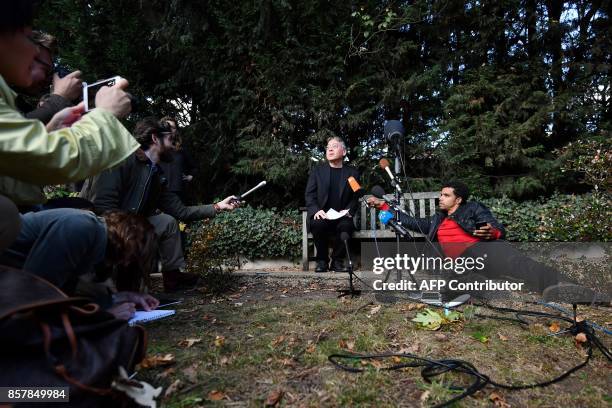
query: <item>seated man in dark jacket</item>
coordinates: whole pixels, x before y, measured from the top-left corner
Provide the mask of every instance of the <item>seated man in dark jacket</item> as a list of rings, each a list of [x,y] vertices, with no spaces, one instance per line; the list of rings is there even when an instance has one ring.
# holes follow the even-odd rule
[[[559,283],[560,276],[557,270],[529,258],[504,241],[505,230],[502,224],[497,221],[489,209],[479,202],[469,201],[469,190],[463,182],[454,181],[444,184],[440,193],[439,206],[440,211],[428,218],[415,218],[400,212],[400,220],[403,226],[426,235],[429,242],[437,243],[444,256],[452,258],[462,257],[485,258],[483,273],[489,278],[499,278],[506,276],[517,278],[525,282],[531,290],[543,293],[546,299],[561,301],[572,299],[587,303],[594,299],[594,292],[584,287],[570,283]],[[388,204],[375,197],[369,197],[368,204],[384,210],[389,210]]]
[[[316,251],[317,263],[315,272],[324,272],[328,270],[328,240],[331,235],[336,236],[332,257],[331,270],[342,272],[346,271],[343,261],[345,254],[345,247],[340,238],[342,232],[352,233],[354,229],[353,217],[358,209],[357,199],[347,181],[350,176],[357,179],[359,175],[356,168],[343,164],[346,151],[344,141],[338,137],[333,137],[328,140],[326,151],[327,162],[317,166],[311,171],[306,188],[305,195],[310,230],[313,235]],[[340,212],[347,209],[346,215],[334,220],[328,219],[327,212],[330,208]]]
[[[174,150],[173,133],[167,125],[154,118],[146,118],[138,123],[134,131],[134,136],[141,145],[141,149],[137,151],[119,166],[87,180],[82,188],[80,196],[89,200],[93,203],[97,212],[119,209],[145,216],[154,227],[159,239],[164,287],[167,292],[177,290],[181,286],[193,286],[197,280],[197,275],[179,272],[185,265],[180,236],[180,232],[177,220],[191,221],[214,217],[219,211],[236,209],[235,197],[231,196],[216,204],[195,206],[185,206],[176,194],[167,191],[162,170],[159,166],[160,161],[168,160]]]

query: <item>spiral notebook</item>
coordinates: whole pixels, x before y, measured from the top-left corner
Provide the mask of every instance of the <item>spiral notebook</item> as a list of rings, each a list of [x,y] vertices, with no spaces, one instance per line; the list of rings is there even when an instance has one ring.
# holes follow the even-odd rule
[[[154,310],[150,311],[136,311],[134,315],[127,323],[131,326],[138,323],[144,323],[164,318],[175,314],[175,310]]]

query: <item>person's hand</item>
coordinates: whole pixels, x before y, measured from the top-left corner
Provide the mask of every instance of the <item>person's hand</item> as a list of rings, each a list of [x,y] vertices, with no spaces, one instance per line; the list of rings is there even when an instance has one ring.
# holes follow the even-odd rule
[[[143,310],[148,311],[156,309],[159,305],[159,301],[151,295],[142,293],[132,292],[124,291],[126,292],[118,292],[115,296],[115,302],[117,303],[126,302],[135,304],[136,306],[140,306]]]
[[[479,228],[474,231],[473,235],[484,240],[489,240],[494,239],[493,228],[490,223],[487,223],[486,225]]]
[[[187,175],[183,174],[182,176],[182,180],[187,182],[191,182],[193,179],[194,178],[193,175]]]
[[[327,219],[327,215],[325,211],[324,210],[320,210],[314,215],[314,219],[318,220],[319,219]]]
[[[217,207],[221,210],[233,210],[238,207],[240,206],[240,202],[238,201],[237,197],[232,195],[227,197],[223,200],[217,203]]]
[[[128,115],[131,110],[131,101],[127,93],[124,91],[128,85],[128,81],[122,78],[112,87],[103,86],[98,92],[95,97],[95,103],[96,107],[105,110],[109,112],[118,118],[122,118]]]
[[[122,320],[129,320],[135,314],[136,308],[134,303],[126,302],[128,303],[123,303],[117,304],[107,310],[110,313],[116,318]]]
[[[374,196],[369,196],[366,201],[368,205],[368,206],[373,207],[379,209],[384,205],[385,201]]]
[[[65,108],[55,114],[46,126],[47,131],[50,132],[70,126],[81,118],[84,112],[84,103],[82,102],[77,105],[73,107]]]
[[[63,97],[70,101],[76,100],[80,96],[82,92],[82,80],[81,78],[82,72],[77,70],[69,74],[62,78],[60,78],[58,74],[54,72],[53,79],[53,93]]]

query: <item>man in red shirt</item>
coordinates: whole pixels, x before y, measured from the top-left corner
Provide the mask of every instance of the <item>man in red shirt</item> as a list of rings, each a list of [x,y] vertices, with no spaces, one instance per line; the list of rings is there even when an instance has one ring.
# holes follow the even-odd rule
[[[503,239],[505,235],[505,228],[493,215],[489,209],[479,202],[469,201],[469,188],[463,183],[455,180],[442,185],[439,201],[439,212],[428,218],[416,218],[400,212],[400,220],[403,226],[426,235],[428,242],[437,243],[446,258],[470,257],[474,258],[485,257],[484,269],[479,272],[490,278],[498,279],[504,276],[516,278],[525,282],[530,289],[544,294],[545,299],[557,300],[578,299],[587,303],[594,298],[594,292],[587,288],[573,284],[559,283],[560,276],[558,271],[546,265],[535,261],[521,253]],[[387,203],[375,197],[371,197],[367,200],[369,205],[384,210],[392,211]]]

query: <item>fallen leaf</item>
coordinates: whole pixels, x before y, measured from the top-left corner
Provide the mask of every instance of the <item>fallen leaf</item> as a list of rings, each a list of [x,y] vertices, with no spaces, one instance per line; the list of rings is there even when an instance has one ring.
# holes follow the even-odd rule
[[[224,356],[220,358],[219,363],[221,365],[227,365],[229,362],[229,358],[226,356]]]
[[[168,353],[164,355],[157,355],[145,357],[140,363],[140,367],[144,369],[153,368],[155,367],[169,365],[175,363],[174,358],[175,358],[173,354]]]
[[[442,333],[436,333],[434,337],[439,341],[446,341],[448,340],[448,336],[446,334]]]
[[[194,364],[182,370],[182,374],[185,376],[188,381],[192,383],[196,383],[197,381],[199,363],[194,363]]]
[[[421,402],[426,402],[429,397],[430,393],[430,392],[428,389],[421,394],[420,399]]]
[[[585,334],[585,333],[579,332],[575,337],[575,341],[577,347],[583,343],[587,342],[587,338]]]
[[[560,327],[558,323],[559,322],[554,322],[549,326],[549,330],[554,333],[556,333],[560,331]]]
[[[281,390],[273,390],[268,396],[265,402],[265,406],[270,407],[275,406],[279,403],[283,396],[284,392]]]
[[[376,306],[371,309],[370,308],[369,316],[372,316],[379,312],[382,306],[383,305],[379,305],[377,306]]]
[[[159,379],[164,379],[175,373],[176,369],[173,367],[171,367],[166,369],[161,373],[159,373],[156,377]]]
[[[441,326],[443,322],[443,319],[441,315],[429,309],[425,309],[423,312],[417,313],[416,317],[411,320],[417,323],[419,327],[423,328],[427,330],[438,330]]]
[[[186,338],[188,339],[181,340],[178,344],[179,346],[189,348],[193,346],[193,345],[202,341],[202,339],[200,338]]]
[[[504,408],[510,408],[510,406],[504,399],[501,395],[495,392],[494,392],[490,394],[489,399],[489,400],[493,402],[495,407]]]
[[[346,347],[349,351],[353,351],[355,345],[355,341],[351,339],[346,342]]]
[[[405,345],[398,351],[398,353],[405,354],[417,354],[419,351],[420,346],[417,342],[409,346]]]
[[[285,336],[284,335],[280,335],[282,336],[279,336],[272,341],[271,344],[272,347],[275,348],[285,340]]]
[[[402,360],[401,359],[401,358],[397,356],[393,356],[392,359],[392,361],[396,364],[400,364]]]
[[[291,358],[284,358],[281,362],[283,367],[292,367],[292,368],[296,367],[296,362]]]
[[[501,341],[508,341],[508,337],[505,336],[499,333],[498,332],[498,336]]]
[[[227,397],[226,394],[221,391],[215,390],[211,390],[208,395],[208,399],[212,401],[219,401],[224,399]]]
[[[166,398],[173,394],[179,389],[181,385],[181,381],[178,379],[177,379],[167,388],[164,394],[165,399]]]
[[[223,347],[225,344],[225,337],[223,336],[216,336],[214,341],[214,345],[219,348]]]

